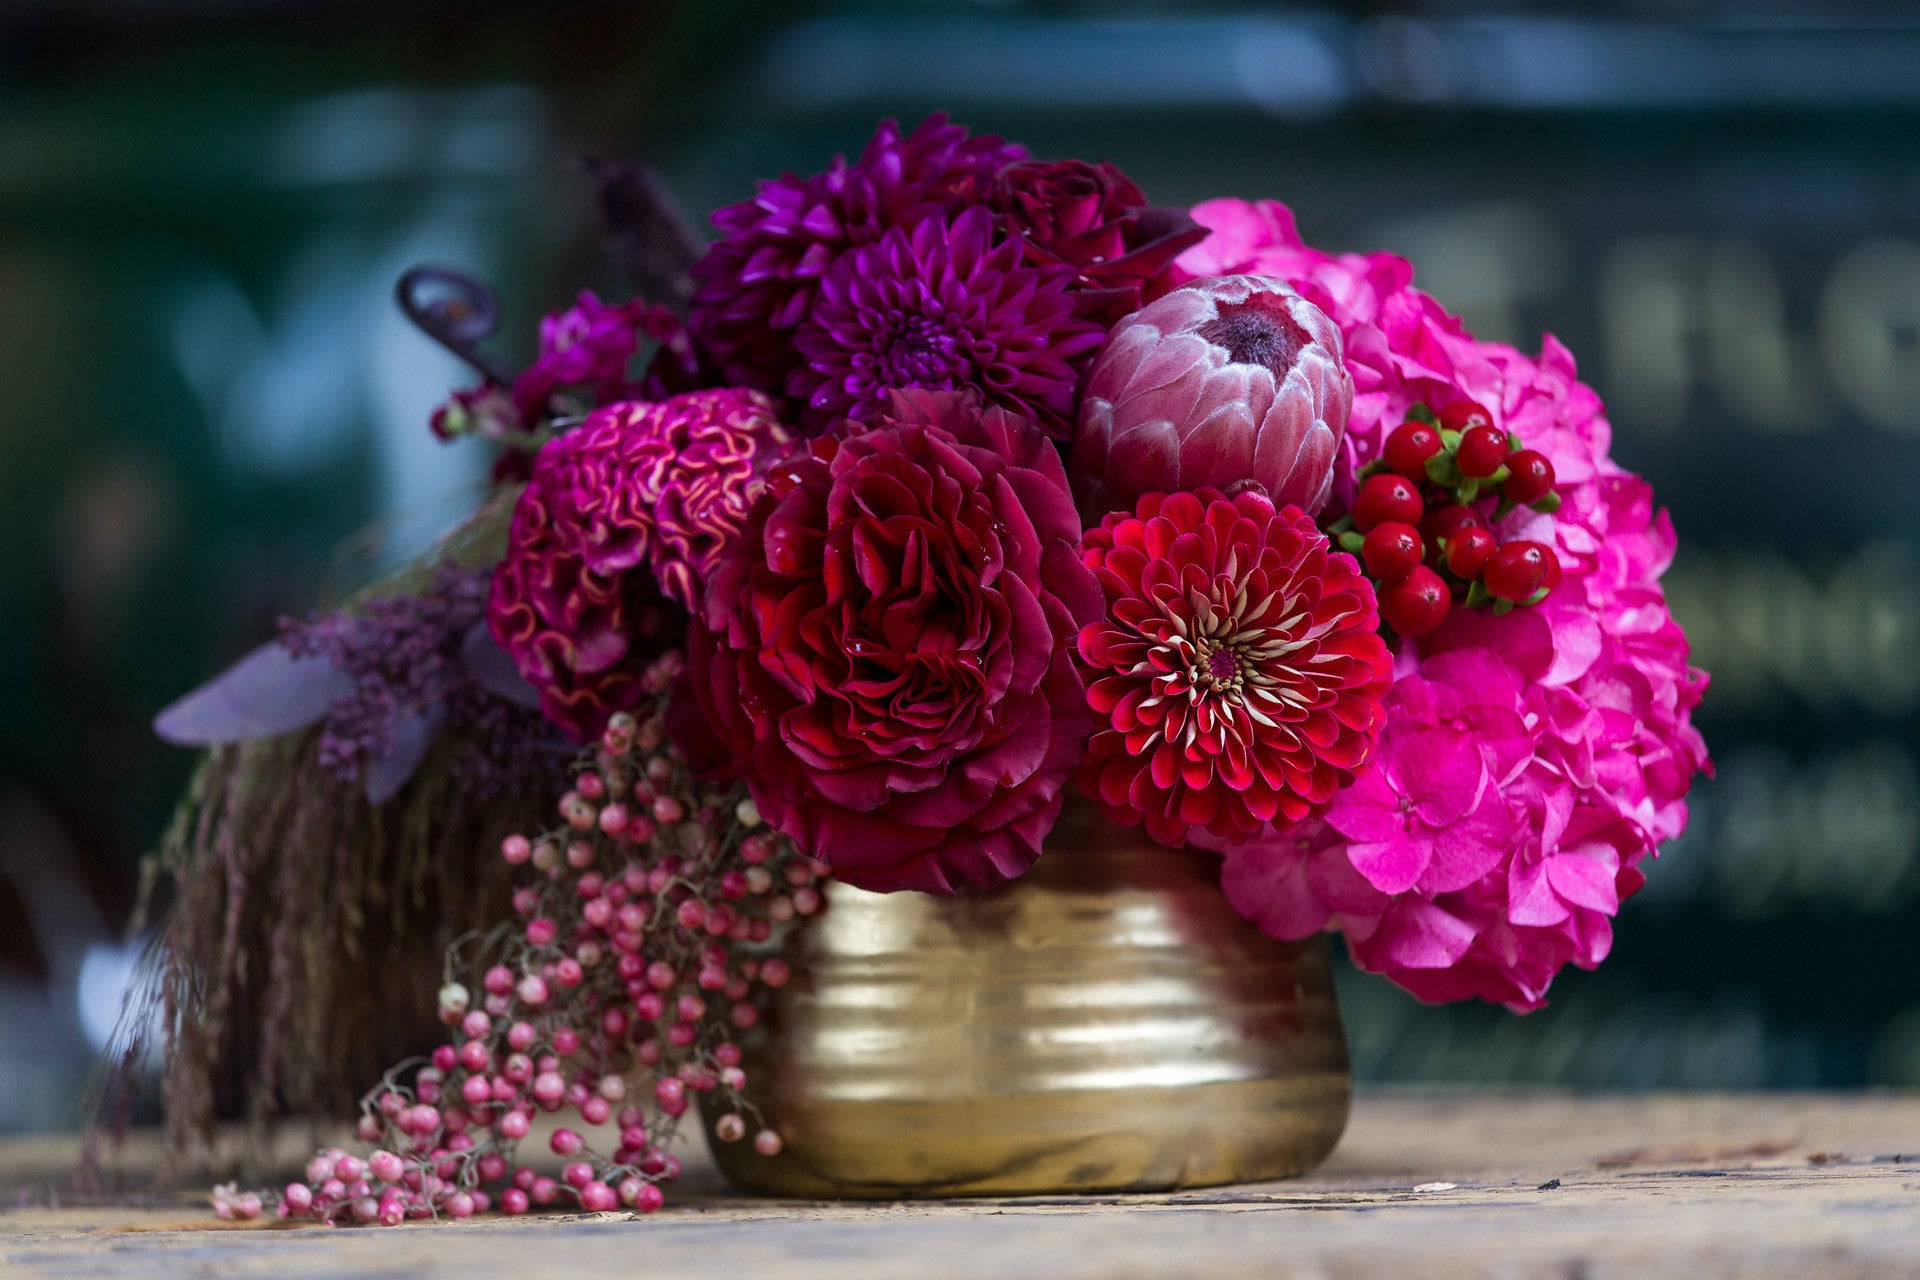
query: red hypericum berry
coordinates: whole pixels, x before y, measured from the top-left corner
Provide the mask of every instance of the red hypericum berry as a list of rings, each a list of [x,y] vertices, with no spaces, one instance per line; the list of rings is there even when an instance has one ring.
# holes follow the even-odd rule
[[[1418,526],[1424,538],[1430,542],[1437,543],[1450,539],[1462,529],[1470,527],[1484,527],[1484,521],[1472,508],[1456,503],[1450,503],[1430,509]]]
[[[1469,525],[1459,530],[1446,543],[1445,562],[1448,569],[1458,577],[1470,580],[1478,577],[1496,548],[1496,541],[1490,531],[1476,525]]]
[[[1469,428],[1463,433],[1454,458],[1462,474],[1471,479],[1482,479],[1493,475],[1507,459],[1508,443],[1505,433],[1490,425],[1480,424]]]
[[[1492,421],[1490,412],[1477,402],[1467,400],[1455,402],[1439,411],[1438,416],[1441,427],[1464,433],[1476,425],[1490,425]]]
[[[1523,449],[1508,456],[1505,461],[1510,473],[1502,488],[1503,495],[1516,504],[1526,505],[1538,501],[1552,489],[1556,477],[1552,462],[1537,450]]]
[[[1402,581],[1420,562],[1424,554],[1424,544],[1417,529],[1409,523],[1387,522],[1373,527],[1365,536],[1362,548],[1362,556],[1369,574],[1382,583],[1390,585]]]
[[[1439,433],[1433,426],[1419,421],[1406,421],[1387,436],[1381,457],[1390,471],[1417,481],[1423,480],[1426,476],[1425,467],[1427,460],[1439,452],[1443,446]]]
[[[1424,503],[1416,485],[1404,476],[1393,474],[1376,474],[1363,483],[1354,503],[1353,517],[1356,528],[1364,534],[1381,523],[1394,522],[1417,525],[1424,510]]]
[[[1433,631],[1446,617],[1451,605],[1450,593],[1444,581],[1431,568],[1421,565],[1413,569],[1406,579],[1384,590],[1379,597],[1380,613],[1394,631],[1403,636],[1421,636]]]
[[[1542,544],[1528,540],[1516,540],[1503,545],[1495,551],[1485,567],[1483,579],[1488,591],[1497,598],[1517,603],[1527,600],[1545,583],[1549,570],[1549,561],[1553,553]]]

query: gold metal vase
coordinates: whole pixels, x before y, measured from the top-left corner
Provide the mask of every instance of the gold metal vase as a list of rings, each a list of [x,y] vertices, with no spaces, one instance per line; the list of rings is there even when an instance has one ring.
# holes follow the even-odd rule
[[[1288,944],[1265,937],[1235,914],[1219,891],[1215,858],[1167,849],[1070,798],[1038,864],[1019,880],[982,896],[947,898],[830,887],[827,910],[804,928],[793,958],[795,974],[747,1045],[748,1096],[785,1143],[779,1155],[763,1158],[746,1142],[710,1140],[719,1166],[735,1184],[754,1192],[807,1197],[901,1198],[1168,1189],[1280,1178],[1305,1172],[1331,1152],[1347,1122],[1351,1076],[1324,937]]]

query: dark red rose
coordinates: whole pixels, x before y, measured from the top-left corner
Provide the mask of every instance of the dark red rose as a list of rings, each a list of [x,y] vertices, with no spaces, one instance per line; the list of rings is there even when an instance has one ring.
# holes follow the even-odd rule
[[[1077,271],[1073,289],[1077,314],[1109,325],[1140,306],[1147,291],[1178,255],[1208,235],[1183,209],[1151,208],[1137,185],[1112,164],[1069,161],[1025,161],[1003,167],[996,176],[993,200],[1010,233],[1024,238],[1029,262],[1042,266],[1068,265]]]
[[[1101,589],[1078,555],[1080,528],[1056,449],[1030,422],[967,393],[906,390],[865,423],[844,422],[772,470],[766,491],[722,559],[707,594],[706,628],[694,627],[692,658],[696,692],[719,735],[738,758],[762,816],[851,884],[875,890],[916,889],[939,893],[997,884],[1027,869],[1058,814],[1063,786],[1078,766],[1094,723],[1071,651],[1080,627],[1102,616]]]

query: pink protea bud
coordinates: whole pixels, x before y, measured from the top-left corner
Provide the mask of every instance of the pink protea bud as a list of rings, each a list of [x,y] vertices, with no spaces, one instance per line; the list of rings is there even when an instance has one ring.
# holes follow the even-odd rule
[[[1116,325],[1090,371],[1070,460],[1070,476],[1082,516],[1090,525],[1112,510],[1130,510],[1142,494],[1211,487],[1232,493],[1256,483],[1281,508],[1290,503],[1312,514],[1325,502],[1354,395],[1338,329],[1325,314],[1278,278],[1237,274],[1198,280],[1167,294]]]

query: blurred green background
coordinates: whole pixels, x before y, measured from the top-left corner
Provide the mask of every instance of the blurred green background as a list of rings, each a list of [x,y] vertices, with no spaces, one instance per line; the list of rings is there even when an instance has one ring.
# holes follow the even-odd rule
[[[1721,773],[1698,788],[1694,825],[1623,913],[1609,964],[1560,979],[1550,1009],[1522,1020],[1484,1007],[1424,1009],[1378,980],[1342,977],[1358,1073],[1365,1079],[1538,1082],[1610,1087],[1920,1085],[1920,639],[1920,29],[1896,7],[1403,4],[1260,10],[1188,3],[509,3],[13,0],[0,6],[0,732],[0,1071],[0,1129],[63,1126],[130,963],[120,940],[138,866],[191,762],[147,733],[152,712],[272,631],[458,519],[481,489],[487,458],[431,439],[426,417],[463,370],[399,318],[392,281],[422,259],[457,264],[494,281],[508,304],[502,353],[524,358],[538,318],[584,286],[625,294],[598,240],[583,156],[646,157],[697,218],[782,169],[810,170],[861,144],[877,119],[943,109],[1046,154],[1111,158],[1164,204],[1228,193],[1286,199],[1315,243],[1406,252],[1426,285],[1481,333],[1535,349],[1543,329],[1567,340],[1612,408],[1618,458],[1651,477],[1684,539],[1671,596],[1715,682],[1701,717]]]

